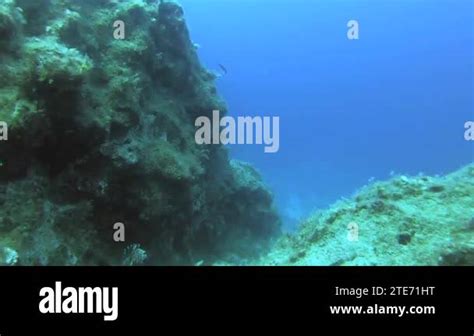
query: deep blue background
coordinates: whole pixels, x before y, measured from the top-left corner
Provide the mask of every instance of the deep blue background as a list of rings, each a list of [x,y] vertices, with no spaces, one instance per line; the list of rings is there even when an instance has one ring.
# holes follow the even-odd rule
[[[465,121],[474,119],[473,54],[473,0],[375,0],[371,1],[297,0],[181,0],[194,41],[200,45],[199,53],[203,62],[208,68],[218,70],[218,63],[224,64],[230,73],[218,81],[219,90],[228,103],[231,115],[278,115],[281,120],[280,151],[276,154],[265,154],[260,146],[230,146],[233,157],[251,162],[258,167],[266,181],[274,191],[281,213],[286,217],[299,217],[318,207],[323,207],[343,196],[349,196],[371,178],[386,179],[393,172],[403,174],[444,174],[474,160],[474,145],[463,140]],[[346,22],[354,18],[360,22],[360,41],[348,41]]]

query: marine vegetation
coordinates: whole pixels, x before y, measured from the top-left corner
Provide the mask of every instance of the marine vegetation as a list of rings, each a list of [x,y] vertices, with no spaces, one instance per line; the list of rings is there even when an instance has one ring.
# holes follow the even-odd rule
[[[226,148],[214,141],[196,142],[196,119],[210,122],[214,111],[225,117],[228,108],[216,91],[217,75],[202,66],[186,24],[183,8],[173,0],[0,0],[0,265],[347,265],[474,265],[474,168],[472,164],[444,177],[416,176],[394,176],[388,181],[371,182],[349,199],[344,199],[325,210],[319,210],[300,224],[295,234],[282,234],[279,215],[275,209],[273,197],[257,170],[250,164],[231,159]],[[272,142],[270,150],[278,151],[279,142]],[[223,65],[219,65],[224,75],[229,72]],[[117,35],[118,26],[126,29]]]
[[[316,212],[302,223],[296,235],[283,235],[268,255],[250,264],[281,265],[338,265],[355,266],[420,265],[445,265],[474,266],[474,166],[472,164],[443,177],[432,177],[421,174],[417,176],[394,176],[391,180],[374,182],[362,188],[351,199],[343,199],[326,210]]]
[[[194,140],[194,121],[197,116],[212,116],[213,109],[226,113],[226,106],[216,93],[215,76],[201,65],[186,25],[181,7],[173,1],[57,0],[1,0],[0,8],[0,120],[8,125],[8,141],[0,141],[0,262],[4,264],[31,265],[60,265],[207,264],[230,255],[247,257],[259,254],[279,230],[279,218],[274,210],[272,196],[253,167],[243,163],[230,161],[226,149],[221,146],[196,144]],[[115,242],[113,227],[118,221],[126,226],[125,241]],[[115,22],[125,22],[125,39],[115,39],[114,34]]]

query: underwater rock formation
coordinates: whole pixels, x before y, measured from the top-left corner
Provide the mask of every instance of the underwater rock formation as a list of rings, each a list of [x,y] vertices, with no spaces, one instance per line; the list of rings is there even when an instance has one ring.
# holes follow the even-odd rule
[[[194,141],[194,121],[197,116],[210,116],[213,110],[226,111],[225,103],[217,96],[213,75],[201,66],[185,22],[182,8],[173,1],[59,0],[3,0],[0,5],[0,120],[8,124],[8,141],[0,141],[0,249],[18,252],[17,265],[117,265],[133,263],[122,260],[128,246],[140,246],[148,264],[180,264],[211,263],[230,254],[246,257],[259,253],[270,237],[279,231],[279,220],[272,206],[272,196],[262,183],[259,175],[251,166],[229,160],[222,146],[198,146]],[[125,223],[126,243],[113,241],[113,225],[117,222]],[[126,39],[114,39],[114,24],[118,19],[125,23]]]
[[[361,189],[350,199],[343,200],[335,204],[327,210],[318,212],[302,223],[296,235],[286,235],[279,239],[270,253],[253,264],[270,265],[409,265],[474,265],[474,165],[470,165],[444,177],[432,177],[421,175],[414,177],[398,176],[386,182],[375,182]]]

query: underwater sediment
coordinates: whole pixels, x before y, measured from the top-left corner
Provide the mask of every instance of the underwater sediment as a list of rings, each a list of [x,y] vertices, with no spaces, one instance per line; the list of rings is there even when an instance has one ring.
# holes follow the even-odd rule
[[[2,0],[0,6],[0,120],[8,125],[8,140],[0,142],[0,257],[2,264],[35,265],[86,265],[183,264],[210,263],[231,254],[248,257],[259,253],[268,239],[279,232],[279,219],[273,207],[272,196],[253,167],[245,163],[230,160],[223,146],[198,146],[194,140],[194,120],[199,116],[211,116],[213,110],[226,111],[226,106],[216,93],[215,76],[201,66],[187,28],[182,8],[173,1],[55,0]],[[125,242],[113,241],[114,224],[119,222],[125,225]],[[114,39],[114,24],[118,19],[125,24],[125,39]]]

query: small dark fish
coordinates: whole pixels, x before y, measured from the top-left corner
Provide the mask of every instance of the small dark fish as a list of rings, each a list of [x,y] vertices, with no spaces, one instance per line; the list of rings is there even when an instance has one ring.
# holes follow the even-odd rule
[[[221,65],[223,64],[218,64],[218,65],[225,75],[229,73],[228,72],[225,66]]]

